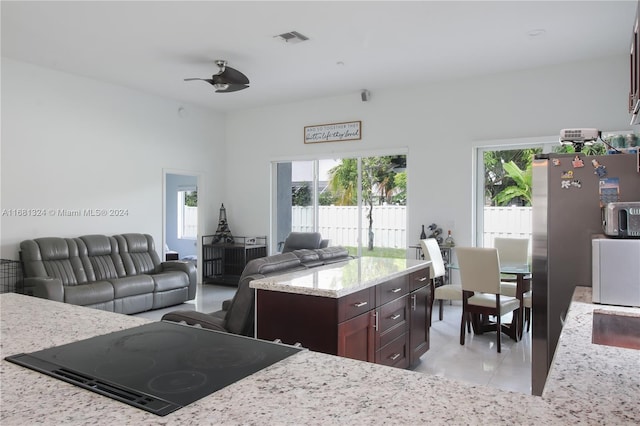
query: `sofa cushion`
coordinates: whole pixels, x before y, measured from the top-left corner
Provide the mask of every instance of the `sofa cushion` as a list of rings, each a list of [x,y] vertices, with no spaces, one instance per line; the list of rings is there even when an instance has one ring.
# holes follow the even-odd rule
[[[308,249],[299,249],[291,252],[295,255],[300,259],[301,264],[307,267],[312,267],[321,265],[324,263],[320,259],[319,255],[316,251]]]
[[[160,260],[155,250],[153,238],[147,234],[123,234],[114,236],[117,242],[127,275],[152,274],[161,271]]]
[[[153,293],[155,285],[152,277],[148,275],[140,275],[136,276],[131,276],[108,280],[113,285],[114,291],[114,295],[116,299],[138,295],[142,294]]]
[[[78,248],[76,242],[72,239],[52,237],[40,238],[33,240],[26,240],[20,243],[21,252],[26,277],[50,277],[60,279],[63,285],[74,285],[87,282],[87,278],[84,267],[78,255]]]
[[[185,273],[178,271],[167,271],[165,272],[157,273],[149,276],[153,281],[155,285],[155,292],[160,292],[182,288],[189,286],[189,277]]]
[[[126,274],[123,262],[120,256],[117,241],[112,237],[108,237],[104,235],[86,235],[75,239],[77,240],[81,258],[86,257],[89,264],[85,266],[89,281],[97,281],[115,279],[119,277],[124,277]]]
[[[325,264],[337,262],[350,259],[351,258],[346,248],[341,246],[332,246],[327,248],[319,249],[315,250],[318,254],[320,258]]]
[[[64,302],[67,303],[84,306],[108,302],[113,301],[114,297],[114,288],[110,282],[106,281],[97,281],[99,282],[88,283],[76,286],[66,286],[64,292]]]
[[[173,311],[166,314],[162,317],[162,321],[183,322],[189,325],[200,325],[202,328],[225,332],[227,331],[224,326],[224,319],[204,313],[195,311],[188,311],[185,310],[181,311]]]

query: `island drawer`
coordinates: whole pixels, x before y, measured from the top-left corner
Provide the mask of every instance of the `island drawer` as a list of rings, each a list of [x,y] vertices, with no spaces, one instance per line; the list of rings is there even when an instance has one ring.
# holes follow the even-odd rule
[[[394,340],[376,352],[376,363],[389,366],[401,368],[406,368],[409,366],[408,351],[408,343],[407,334],[405,333]]]
[[[409,310],[408,295],[407,295],[381,306],[377,310],[377,336],[378,338],[377,347],[380,348],[386,345],[407,331],[409,322]]]
[[[340,323],[371,310],[375,307],[375,287],[372,287],[341,297],[338,302],[338,322]]]
[[[386,303],[405,295],[409,293],[409,285],[408,276],[401,276],[389,280],[376,286],[376,301],[378,307]]]
[[[427,267],[414,272],[412,272],[409,276],[410,290],[413,291],[426,285],[429,284],[430,276],[430,269],[431,268]]]

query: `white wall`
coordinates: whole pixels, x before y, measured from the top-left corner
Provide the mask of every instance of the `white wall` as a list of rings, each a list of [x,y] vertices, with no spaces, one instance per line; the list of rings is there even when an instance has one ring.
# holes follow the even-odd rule
[[[224,117],[214,112],[184,104],[186,114],[182,118],[178,113],[179,103],[144,94],[130,89],[2,58],[2,107],[1,208],[5,214],[1,218],[1,258],[17,259],[19,241],[26,239],[49,236],[72,237],[91,233],[110,234],[130,232],[141,232],[153,235],[159,252],[162,248],[163,169],[184,170],[202,174],[204,180],[200,199],[205,217],[205,232],[215,231],[224,178]],[[126,217],[65,217],[50,214],[58,209],[127,209]],[[18,217],[8,215],[11,209],[40,209],[48,213],[42,217]]]
[[[515,138],[556,135],[561,127],[595,127],[605,130],[627,130],[629,117],[626,113],[628,58],[623,56],[600,60],[409,88],[373,91],[370,102],[361,102],[358,89],[350,95],[235,112],[226,117],[186,104],[187,117],[177,115],[178,103],[124,88],[2,58],[2,106],[1,209],[56,209],[113,208],[129,210],[127,217],[1,217],[1,257],[17,259],[17,244],[23,239],[47,236],[74,236],[92,233],[148,232],[160,243],[162,236],[162,169],[203,173],[202,199],[205,233],[215,233],[220,203],[224,202],[233,235],[268,235],[270,223],[270,162],[275,159],[341,156],[346,153],[407,150],[409,158],[409,186],[408,241],[418,237],[421,224],[435,222],[452,229],[459,245],[472,242],[472,147],[484,140],[507,142]],[[361,141],[304,145],[303,126],[351,120],[363,120],[363,137]]]
[[[372,91],[370,102],[362,102],[358,91],[346,96],[321,99],[230,113],[227,122],[227,163],[234,166],[227,168],[225,204],[229,221],[235,234],[262,235],[269,233],[270,221],[270,161],[277,159],[293,159],[382,150],[408,149],[408,243],[418,239],[421,224],[437,223],[452,230],[458,244],[472,243],[473,221],[472,205],[473,147],[485,140],[506,144],[516,138],[557,135],[562,127],[595,127],[604,131],[628,129],[629,117],[626,110],[628,71],[627,56],[621,56],[584,63],[576,63],[459,81],[451,81],[403,89]],[[304,145],[303,126],[362,119],[362,141]]]

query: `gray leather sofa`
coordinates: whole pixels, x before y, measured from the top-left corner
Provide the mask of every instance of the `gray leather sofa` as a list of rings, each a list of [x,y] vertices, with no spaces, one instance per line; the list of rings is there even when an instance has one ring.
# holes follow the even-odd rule
[[[319,249],[299,249],[288,252],[251,260],[245,267],[238,283],[238,289],[233,299],[223,302],[222,310],[211,313],[205,313],[194,311],[174,311],[163,315],[162,320],[177,322],[183,322],[190,325],[198,325],[204,328],[252,337],[254,336],[254,316],[255,290],[249,287],[251,281],[269,276],[279,275],[295,271],[308,269],[324,265],[345,261],[352,258],[345,247],[338,246]]]
[[[26,294],[61,302],[121,313],[130,314],[176,305],[195,298],[197,282],[195,265],[190,262],[178,261],[160,262],[153,239],[150,235],[133,233],[112,236],[100,235],[89,235],[72,238],[52,237],[21,241],[20,253],[24,268],[24,288]]]

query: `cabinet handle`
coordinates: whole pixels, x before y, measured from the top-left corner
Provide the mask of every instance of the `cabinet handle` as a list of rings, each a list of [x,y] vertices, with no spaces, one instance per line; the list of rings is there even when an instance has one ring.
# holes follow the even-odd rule
[[[374,317],[374,330],[378,331],[378,312],[376,311],[373,313]]]
[[[389,357],[392,361],[394,361],[398,359],[401,355],[398,353],[395,354]]]
[[[422,277],[418,279],[417,280],[417,281],[422,282],[426,281],[427,279],[427,277]]]
[[[394,293],[400,292],[403,289],[401,288],[394,288],[396,289],[392,289],[391,292]]]
[[[397,314],[393,315],[389,318],[392,320],[395,320],[399,318],[400,318],[401,315]]]
[[[412,300],[412,310],[414,310],[415,312],[417,305],[417,294],[416,296],[415,294],[411,296]]]
[[[358,308],[364,306],[368,304],[368,302],[364,301],[365,302],[354,303],[354,306]]]

